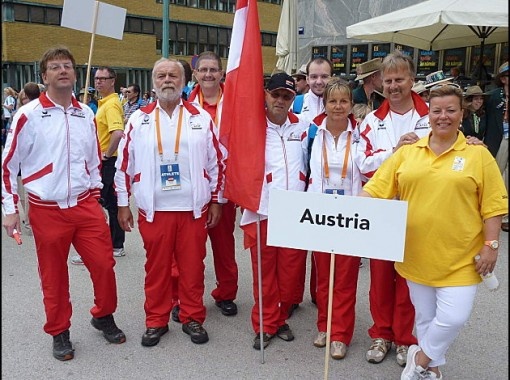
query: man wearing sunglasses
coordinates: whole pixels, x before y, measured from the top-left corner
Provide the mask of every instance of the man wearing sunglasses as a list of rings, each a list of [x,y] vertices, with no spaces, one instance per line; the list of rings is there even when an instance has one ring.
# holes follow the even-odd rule
[[[302,275],[306,266],[306,251],[296,249],[267,246],[267,208],[270,189],[280,189],[298,191],[305,191],[305,153],[302,148],[301,137],[309,124],[288,111],[296,94],[294,79],[283,71],[271,76],[265,91],[267,125],[265,159],[265,178],[262,190],[258,214],[249,210],[244,210],[240,223],[244,230],[245,248],[250,248],[253,274],[253,290],[255,302],[251,314],[252,326],[256,335],[252,346],[259,351],[261,346],[266,347],[275,335],[285,341],[292,341],[294,336],[286,321],[289,309],[294,302],[296,288],[302,287],[303,281]],[[256,221],[260,218],[260,236],[263,312],[263,343],[260,339],[260,329],[258,283],[257,236]]]

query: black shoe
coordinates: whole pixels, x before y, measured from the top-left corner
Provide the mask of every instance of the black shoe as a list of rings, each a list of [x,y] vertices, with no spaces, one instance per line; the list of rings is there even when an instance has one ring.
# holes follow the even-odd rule
[[[208,342],[209,338],[207,332],[200,323],[193,320],[189,321],[189,322],[182,324],[182,331],[189,335],[190,335],[192,342],[196,344],[200,344]]]
[[[236,315],[238,311],[237,309],[237,305],[231,300],[225,300],[223,301],[215,302],[216,306],[220,308],[223,315],[228,316],[232,316]]]
[[[116,325],[112,314],[106,316],[98,318],[92,318],[91,322],[92,326],[101,331],[102,331],[104,336],[108,342],[118,344],[124,343],[126,340],[124,333]]]
[[[147,328],[146,332],[143,334],[141,344],[148,347],[157,345],[159,342],[161,337],[169,331],[168,325],[162,327],[148,328]]]
[[[288,314],[288,318],[290,318],[295,310],[299,307],[299,304],[293,304],[289,307]]]
[[[290,341],[294,340],[294,336],[293,333],[288,324],[284,324],[278,328],[276,335],[280,338],[285,341]]]
[[[266,348],[269,344],[274,335],[272,335],[267,333],[263,333],[263,347]],[[253,348],[257,350],[259,350],[261,349],[260,338],[260,334],[256,334],[255,338],[254,339]]]
[[[177,305],[173,307],[171,313],[171,317],[174,322],[181,323],[180,319],[179,318],[180,307],[181,306]]]
[[[61,333],[53,337],[53,356],[57,359],[63,361],[70,360],[74,358],[74,350],[71,343],[69,338],[70,334],[69,330],[66,330]]]

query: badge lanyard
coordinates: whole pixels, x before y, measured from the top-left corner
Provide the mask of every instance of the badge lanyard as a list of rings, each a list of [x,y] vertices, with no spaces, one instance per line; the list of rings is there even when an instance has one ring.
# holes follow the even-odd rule
[[[178,122],[178,128],[177,126],[175,145],[174,147],[175,161],[177,161],[179,151],[180,139],[182,124],[183,108],[184,107],[180,106]],[[156,112],[155,119],[157,135],[158,148],[158,152],[160,156],[161,160],[163,160],[163,149],[161,139],[160,123],[159,114],[159,108],[156,108]]]
[[[217,127],[218,123],[217,125],[218,112],[217,111],[220,100],[222,95],[222,91],[220,87],[220,89],[216,100],[215,106],[216,104],[216,110],[215,115],[214,122]],[[202,91],[200,91],[198,95],[199,101],[200,106],[203,108],[203,105],[204,99]]]
[[[349,157],[351,141],[351,132],[348,132],[347,142],[346,145],[343,165],[341,177],[342,179],[342,185],[347,173],[348,157]],[[329,169],[327,153],[325,138],[323,138],[323,149],[322,149],[324,164],[324,176],[328,181],[329,179]]]

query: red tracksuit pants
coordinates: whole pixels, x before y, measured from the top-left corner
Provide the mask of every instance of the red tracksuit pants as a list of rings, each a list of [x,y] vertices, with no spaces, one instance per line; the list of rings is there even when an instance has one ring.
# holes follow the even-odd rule
[[[204,278],[207,230],[206,224],[207,218],[207,210],[205,210],[200,218],[194,220],[192,211],[155,211],[153,223],[148,223],[143,213],[139,213],[138,224],[146,252],[145,272],[146,272],[144,289],[146,298],[144,305],[146,316],[146,327],[162,327],[168,324],[172,307],[173,292],[172,275],[172,266],[174,262],[179,272],[178,282],[180,306],[180,320],[185,323],[192,319],[202,324],[205,320],[206,314],[206,309],[203,302],[203,296],[205,288]]]
[[[284,325],[288,316],[288,311],[295,298],[295,290],[300,280],[300,274],[302,270],[302,266],[306,264],[306,251],[302,250],[269,246],[267,244],[267,220],[260,221],[261,263],[263,332],[271,334],[275,334],[277,330],[280,326]],[[250,247],[252,265],[253,285],[253,292],[255,303],[252,309],[252,325],[255,333],[260,334],[259,294],[257,246],[255,245]]]
[[[215,301],[235,300],[237,295],[238,285],[238,268],[235,257],[235,244],[234,233],[236,217],[236,205],[230,201],[222,205],[222,216],[217,226],[211,229],[208,229],[208,233],[212,247],[216,280],[216,288],[212,290],[211,294]],[[172,270],[172,280],[174,292],[172,301],[173,307],[179,304],[178,284],[179,280],[179,272],[174,262]]]
[[[216,282],[216,288],[212,290],[211,295],[217,301],[233,300],[237,297],[238,283],[238,269],[235,256],[235,244],[234,233],[236,217],[236,205],[230,201],[222,205],[222,213],[221,218],[217,226],[208,230],[208,234],[210,239],[213,254]]]
[[[385,260],[370,259],[370,271],[371,279],[369,295],[370,310],[374,324],[368,331],[369,335],[372,339],[381,338],[392,341],[397,345],[408,345],[417,344],[417,340],[412,334],[414,323],[415,312],[409,294],[409,290],[405,279],[400,276],[396,271],[394,267],[394,262]]]
[[[72,308],[69,289],[68,257],[71,243],[82,259],[85,266],[89,271],[93,286],[94,298],[95,303],[90,310],[93,317],[97,318],[114,313],[117,306],[117,296],[116,281],[114,269],[115,263],[112,253],[112,246],[110,232],[103,213],[102,208],[95,198],[88,197],[76,206],[62,210],[57,206],[40,206],[36,204],[31,204],[29,210],[29,217],[33,232],[38,260],[38,267],[46,316],[44,331],[53,336],[57,335],[71,327]]]
[[[328,298],[329,292],[330,270],[331,258],[333,255],[335,260],[332,307],[331,334],[331,341],[340,341],[348,345],[350,344],[354,333],[356,297],[360,258],[356,257],[318,252],[314,252],[316,266],[317,280],[317,288],[316,297],[318,313],[317,324],[318,331],[323,332],[327,332]]]

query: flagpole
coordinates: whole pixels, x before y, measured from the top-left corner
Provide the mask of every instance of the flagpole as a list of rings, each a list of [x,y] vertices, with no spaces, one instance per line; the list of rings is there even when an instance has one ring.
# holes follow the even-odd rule
[[[261,215],[257,214],[257,220],[256,224],[257,228],[257,266],[258,288],[259,315],[259,331],[261,359],[261,364],[265,364],[264,355],[264,343],[263,336],[264,338],[263,323],[263,308],[262,304],[263,300],[262,294],[262,290],[261,257],[260,227],[260,216]]]
[[[88,96],[88,89],[90,85],[90,69],[95,38],[97,22],[99,5],[99,1],[95,1],[94,15],[93,19],[92,30],[91,41],[90,45],[89,56],[87,66],[87,71],[86,75],[85,88],[83,100],[83,103],[87,104]]]
[[[331,252],[330,265],[329,285],[328,302],[327,324],[325,362],[324,380],[327,380],[329,376],[329,368],[330,346],[331,323],[332,317],[332,309],[333,293],[333,289],[335,269],[335,254]]]

